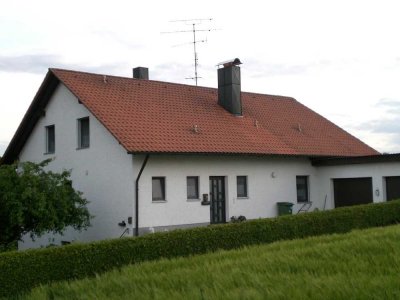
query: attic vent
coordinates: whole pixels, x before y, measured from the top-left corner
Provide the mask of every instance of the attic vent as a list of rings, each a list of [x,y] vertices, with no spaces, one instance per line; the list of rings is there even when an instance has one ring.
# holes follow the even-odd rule
[[[192,129],[194,133],[199,133],[199,126],[197,125],[193,125],[193,128]]]
[[[297,128],[299,132],[302,132],[301,124],[299,122],[298,124],[298,128]]]

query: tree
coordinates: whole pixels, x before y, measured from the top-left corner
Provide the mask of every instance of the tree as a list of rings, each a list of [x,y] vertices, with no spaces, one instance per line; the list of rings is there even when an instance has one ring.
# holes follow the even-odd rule
[[[58,233],[62,234],[68,225],[77,230],[86,229],[90,224],[90,215],[86,206],[89,202],[82,197],[82,193],[73,189],[70,177],[70,171],[63,171],[61,174],[43,170],[51,160],[49,159],[38,164],[31,162],[16,163],[9,165],[0,165],[0,247],[6,248],[22,238],[23,235],[29,233],[32,239],[47,232]]]

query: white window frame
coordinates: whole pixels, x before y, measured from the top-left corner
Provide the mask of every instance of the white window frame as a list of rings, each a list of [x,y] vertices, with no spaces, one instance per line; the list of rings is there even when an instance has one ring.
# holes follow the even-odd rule
[[[310,184],[309,175],[296,175],[296,202],[300,204],[307,203],[311,202],[310,201]],[[297,185],[297,179],[300,178],[305,178],[306,180],[306,186],[307,190],[306,193],[307,197],[307,201],[299,201]]]
[[[239,175],[237,176],[236,177],[236,195],[238,199],[248,199],[249,197],[249,185],[248,176],[246,175]],[[246,180],[245,185],[245,189],[246,195],[243,196],[238,194],[238,178],[240,177],[244,177]]]
[[[52,125],[45,126],[45,154],[54,154],[56,149],[55,140],[55,126],[54,124]],[[51,151],[50,146],[50,138],[49,140],[50,132],[50,128],[54,129],[53,130],[53,148]]]
[[[186,193],[187,201],[199,201],[200,199],[200,177],[198,176],[187,176],[186,179]],[[188,179],[191,178],[196,178],[197,192],[197,197],[189,197],[188,192],[187,194],[188,183]]]
[[[152,191],[152,201],[153,203],[162,202],[166,202],[166,192],[167,194],[166,185],[166,177],[162,176],[153,176],[152,179],[152,187],[151,185]],[[164,195],[163,199],[159,198],[156,198],[155,200],[153,193],[153,180],[155,180],[156,179],[162,179],[163,187],[162,185]]]
[[[77,149],[85,149],[90,148],[90,121],[89,117],[82,117],[84,118],[79,118],[77,121],[78,133],[77,138],[78,136],[78,140],[77,142],[78,146]],[[88,128],[88,140],[87,144],[83,145],[82,134],[82,122],[87,120]]]

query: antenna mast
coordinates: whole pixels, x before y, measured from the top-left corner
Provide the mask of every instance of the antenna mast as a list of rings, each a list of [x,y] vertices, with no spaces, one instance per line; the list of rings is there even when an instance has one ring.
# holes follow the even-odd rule
[[[165,32],[161,32],[164,33],[179,33],[192,32],[193,34],[193,42],[190,42],[193,44],[194,58],[194,77],[190,77],[185,79],[194,79],[197,87],[198,83],[198,79],[202,77],[198,77],[198,57],[197,53],[196,44],[200,42],[205,42],[208,40],[196,40],[196,32],[209,32],[217,29],[196,29],[196,25],[201,24],[203,20],[204,21],[210,21],[214,20],[211,18],[207,18],[209,19],[197,19],[177,20],[173,20],[169,22],[183,22],[187,23],[184,25],[192,25],[192,29],[190,30],[184,30]]]

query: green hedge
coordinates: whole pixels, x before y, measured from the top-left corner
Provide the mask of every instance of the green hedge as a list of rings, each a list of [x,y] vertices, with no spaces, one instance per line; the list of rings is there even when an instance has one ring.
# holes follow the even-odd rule
[[[400,223],[400,200],[377,204],[363,205],[318,212],[306,213],[298,215],[248,221],[240,223],[234,223],[152,234],[136,238],[124,238],[84,244],[73,244],[69,246],[4,253],[0,254],[0,296],[11,296],[29,290],[35,286],[53,281],[67,280],[92,276],[123,265],[149,260],[205,253],[219,249],[231,249],[254,244],[269,243],[280,240],[291,239],[333,233],[343,233],[351,230]]]

